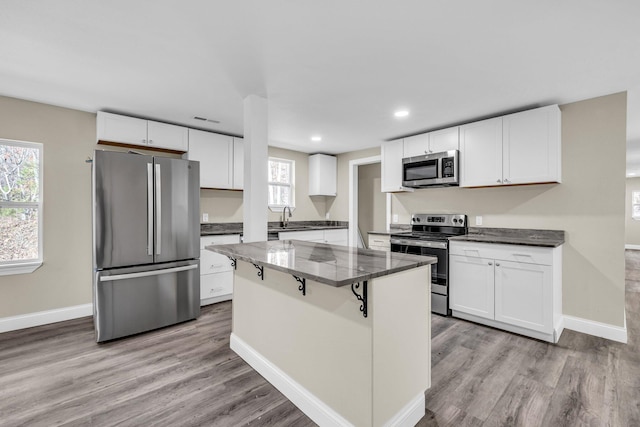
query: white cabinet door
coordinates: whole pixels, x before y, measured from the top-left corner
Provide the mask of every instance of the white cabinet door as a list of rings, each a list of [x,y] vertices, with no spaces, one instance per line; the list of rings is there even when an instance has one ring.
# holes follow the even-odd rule
[[[537,183],[548,182],[560,182],[561,158],[560,111],[557,105],[540,108],[509,115],[503,117],[503,179],[505,184]]]
[[[228,271],[212,274],[200,275],[200,292],[201,306],[215,302],[232,299],[230,298],[233,293],[233,271]]]
[[[402,186],[403,175],[402,166],[402,159],[404,155],[403,140],[401,139],[382,143],[381,148],[381,192],[390,192],[413,191]]]
[[[330,230],[326,229],[328,230],[324,230],[324,242],[330,244],[344,246],[348,245],[348,229],[338,229]]]
[[[471,257],[456,255],[449,255],[450,288],[449,290],[451,295],[450,308],[455,311],[458,311],[489,319],[494,319],[494,261],[491,259]]]
[[[431,152],[440,152],[459,149],[459,127],[454,127],[431,132],[429,134],[429,148]]]
[[[189,135],[188,128],[180,126],[152,121],[147,121],[147,135],[149,148],[160,148],[184,152],[188,152],[188,141]]]
[[[147,120],[124,116],[103,112],[97,112],[97,140],[120,143],[147,146]]]
[[[495,320],[529,329],[547,333],[553,333],[552,314],[553,303],[552,286],[552,267],[550,266],[495,260]]]
[[[404,138],[403,157],[412,157],[424,155],[430,153],[429,142],[429,135],[430,134],[426,133]]]
[[[324,196],[337,196],[337,185],[336,181],[337,175],[337,158],[333,156],[321,154],[310,155],[308,159],[309,181],[309,196],[321,195]]]
[[[233,155],[233,138],[228,136],[193,129],[189,129],[189,144],[188,159],[200,161],[200,187],[205,188],[230,189],[232,188],[233,173],[232,169]]]
[[[460,126],[460,140],[461,186],[465,187],[502,185],[502,116],[466,125]]]
[[[235,138],[234,136],[233,141],[233,189],[238,190],[243,190],[244,166],[244,147],[243,138]]]

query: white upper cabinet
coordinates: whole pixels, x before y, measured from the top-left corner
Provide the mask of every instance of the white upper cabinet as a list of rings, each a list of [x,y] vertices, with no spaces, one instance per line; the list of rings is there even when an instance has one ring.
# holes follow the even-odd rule
[[[312,196],[320,195],[327,196],[336,196],[337,192],[337,184],[336,180],[337,176],[337,157],[323,154],[315,154],[309,156],[308,162],[309,174],[309,195]]]
[[[476,186],[502,185],[502,117],[498,117],[460,126],[460,158],[461,180],[460,185],[463,187]]]
[[[97,116],[97,140],[100,141],[139,145],[147,145],[147,120],[146,120],[98,111]]]
[[[505,184],[539,183],[548,182],[561,182],[561,137],[560,120],[561,114],[557,105],[550,106],[508,115],[503,117],[503,179]]]
[[[429,133],[429,145],[430,151],[434,153],[459,149],[459,127],[456,127],[444,129],[432,132]]]
[[[237,138],[233,137],[233,190],[243,190],[244,166],[244,142],[243,138]]]
[[[522,184],[561,182],[561,114],[557,105],[540,108],[464,125],[460,127],[461,177],[461,187],[471,187]]]
[[[184,152],[188,151],[188,128],[180,126],[152,121],[147,121],[147,141],[149,148],[160,148]]]
[[[430,134],[426,133],[404,138],[403,157],[412,157],[424,155],[429,153],[429,135]]]
[[[188,128],[184,127],[137,118],[102,112],[97,112],[97,141],[121,144],[144,146],[150,149],[161,149],[185,152],[188,150]]]
[[[412,189],[402,186],[403,174],[403,169],[402,160],[404,156],[403,139],[397,140],[382,143],[381,148],[381,192],[390,192],[413,191]]]
[[[231,189],[233,185],[233,150],[234,146],[232,137],[204,131],[189,129],[189,143],[188,160],[196,160],[200,162],[200,187],[204,188]]]
[[[459,149],[459,127],[448,128],[404,138],[404,157],[413,157],[428,154]]]

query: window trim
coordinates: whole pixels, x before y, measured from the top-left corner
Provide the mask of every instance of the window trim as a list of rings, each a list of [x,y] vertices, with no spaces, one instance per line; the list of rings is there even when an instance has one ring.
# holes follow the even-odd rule
[[[290,165],[290,171],[291,183],[284,183],[274,182],[267,180],[268,188],[273,185],[278,186],[289,187],[291,196],[291,205],[278,205],[268,203],[268,208],[273,212],[282,212],[286,206],[290,208],[292,212],[295,210],[295,160],[291,159],[282,158],[274,157],[268,157],[268,161],[273,161],[289,163]]]
[[[5,261],[0,261],[0,276],[32,273],[43,264],[44,243],[43,232],[44,217],[43,200],[44,189],[43,185],[44,177],[44,168],[43,145],[42,143],[23,141],[0,138],[0,144],[12,146],[24,147],[38,150],[39,168],[38,185],[39,193],[38,202],[4,202],[0,201],[0,207],[36,207],[38,211],[38,258],[36,259]]]

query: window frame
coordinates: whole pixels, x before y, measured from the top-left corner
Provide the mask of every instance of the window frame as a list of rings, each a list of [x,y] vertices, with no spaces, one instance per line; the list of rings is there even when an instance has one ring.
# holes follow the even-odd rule
[[[4,145],[22,147],[38,150],[38,194],[39,192],[38,202],[9,202],[0,200],[0,208],[4,208],[8,207],[17,208],[33,207],[37,209],[38,213],[38,259],[21,260],[0,261],[0,276],[31,273],[41,266],[43,262],[43,249],[44,245],[43,240],[43,226],[44,220],[43,199],[44,189],[43,185],[44,167],[43,144],[41,143],[15,140],[0,138],[0,145]]]
[[[269,172],[267,176],[267,190],[272,186],[286,187],[290,187],[290,192],[291,202],[289,205],[278,205],[269,203],[268,199],[268,208],[273,212],[282,212],[284,208],[288,206],[291,210],[291,211],[295,210],[295,160],[275,157],[268,157],[268,162],[273,161],[285,163],[290,163],[290,182],[288,183],[273,182],[269,180]],[[268,165],[268,173],[269,171],[269,163]]]

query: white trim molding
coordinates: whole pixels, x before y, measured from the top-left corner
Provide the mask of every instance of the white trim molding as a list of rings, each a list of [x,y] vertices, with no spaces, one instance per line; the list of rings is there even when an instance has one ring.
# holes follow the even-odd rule
[[[40,260],[35,262],[30,262],[10,264],[0,264],[0,276],[8,275],[23,274],[29,274],[33,272],[37,269],[43,264]]]
[[[232,333],[230,339],[230,348],[235,352],[255,370],[284,395],[295,405],[313,421],[321,426],[354,427],[352,424],[328,406],[318,398],[265,358],[240,338],[236,335]]]
[[[10,317],[0,318],[0,333],[60,322],[93,315],[93,304],[86,304],[32,313]]]
[[[625,314],[625,322],[623,327],[603,323],[591,320],[576,317],[568,315],[564,315],[564,328],[567,329],[583,333],[623,343],[627,343],[626,313]]]
[[[359,240],[358,235],[358,167],[362,165],[381,163],[381,155],[351,160],[349,162],[349,212],[348,245],[351,247],[358,247]],[[387,197],[387,205],[390,198]]]
[[[399,412],[384,424],[384,427],[413,427],[424,417],[426,402],[424,393],[421,393],[412,400]]]
[[[630,244],[625,244],[625,249],[636,250],[640,250],[640,245]]]

